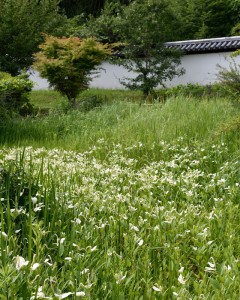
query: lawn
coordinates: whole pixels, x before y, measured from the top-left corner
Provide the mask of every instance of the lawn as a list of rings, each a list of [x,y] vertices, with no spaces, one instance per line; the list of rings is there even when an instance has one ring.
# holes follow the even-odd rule
[[[43,108],[51,108],[48,115],[9,121],[2,125],[0,136],[1,255],[0,260],[0,299],[149,299],[240,299],[240,219],[239,208],[240,186],[240,162],[239,107],[226,99],[199,99],[179,97],[169,99],[164,103],[155,103],[151,105],[140,105],[128,95],[120,92],[105,96],[112,99],[89,111],[76,110],[65,113],[54,102]]]

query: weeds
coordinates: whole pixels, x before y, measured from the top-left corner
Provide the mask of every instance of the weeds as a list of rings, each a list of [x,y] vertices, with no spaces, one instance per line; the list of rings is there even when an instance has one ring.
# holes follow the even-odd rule
[[[16,145],[52,148],[56,147],[70,150],[85,151],[94,145],[101,138],[115,144],[119,143],[126,146],[141,142],[148,146],[148,151],[151,151],[152,143],[158,143],[163,140],[168,141],[176,140],[180,136],[184,137],[187,143],[191,143],[191,141],[206,141],[219,140],[219,137],[216,138],[216,133],[222,126],[222,124],[229,121],[237,116],[238,109],[233,108],[232,104],[225,100],[216,100],[196,102],[192,98],[187,99],[180,97],[176,99],[170,98],[165,104],[157,103],[150,106],[143,106],[130,102],[118,102],[102,106],[89,112],[73,111],[69,111],[66,115],[58,112],[53,112],[48,116],[40,118],[34,118],[7,120],[1,125],[0,144],[7,145]],[[226,142],[224,132],[220,137]]]
[[[129,103],[112,104],[84,113],[76,111],[63,115],[52,114],[43,118],[16,120],[1,127],[1,140],[4,145],[0,149],[0,299],[198,299],[239,299],[240,294],[239,285],[240,222],[239,207],[240,187],[239,136],[235,126],[238,122],[237,112],[228,101],[206,101],[196,102],[180,99],[172,99],[163,104],[156,104],[144,107]],[[225,124],[231,124],[231,138],[223,129]]]
[[[30,202],[23,207],[12,207],[5,205],[11,198],[3,187],[1,191],[1,278],[0,291],[10,299],[45,299],[81,298],[86,299],[162,299],[186,298],[221,299],[229,298],[237,299],[239,295],[239,276],[238,263],[240,226],[238,213],[240,189],[239,184],[239,160],[226,160],[228,152],[226,145],[220,145],[187,147],[180,138],[177,144],[162,143],[154,147],[162,152],[160,160],[139,164],[139,159],[131,154],[144,149],[144,144],[133,145],[126,148],[118,144],[111,147],[114,151],[108,152],[104,161],[95,158],[95,153],[110,146],[106,141],[100,140],[94,147],[83,153],[55,149],[51,150],[26,148],[23,155],[21,148],[3,148],[0,153],[0,158],[5,170],[14,163],[18,168],[8,169],[13,179],[19,167],[25,172],[17,172],[17,177],[20,182],[28,182],[26,174],[31,174],[31,185],[39,187],[34,195],[28,194]],[[24,185],[16,185],[20,187],[14,190],[16,204]],[[23,216],[21,223],[15,221],[19,216]],[[22,236],[20,243],[19,232]]]

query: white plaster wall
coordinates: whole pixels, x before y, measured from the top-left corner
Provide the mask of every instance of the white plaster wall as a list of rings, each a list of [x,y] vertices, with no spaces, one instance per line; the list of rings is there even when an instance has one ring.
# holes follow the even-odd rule
[[[231,60],[230,56],[230,52],[222,52],[220,53],[198,54],[187,55],[182,57],[181,64],[184,68],[186,72],[180,77],[175,77],[172,81],[168,83],[168,86],[175,86],[179,84],[196,83],[203,85],[213,83],[217,81],[217,74],[219,70],[217,67],[218,64],[223,67],[228,68]],[[235,57],[235,61],[240,64],[240,57]]]
[[[49,84],[47,80],[43,78],[40,77],[38,72],[34,70],[31,69],[29,72],[30,74],[29,79],[33,81],[34,83],[33,91],[34,90],[44,90],[49,89]]]
[[[213,83],[217,81],[216,73],[218,73],[217,64],[228,68],[230,59],[230,52],[222,52],[220,53],[201,54],[197,54],[187,55],[182,57],[181,66],[186,70],[185,74],[179,77],[175,77],[172,81],[165,84],[168,86],[175,86],[181,84],[194,83],[198,83],[202,85]],[[98,88],[115,89],[120,89],[124,88],[118,80],[124,77],[134,77],[134,73],[128,73],[127,70],[122,67],[113,65],[105,61],[101,66],[102,68],[96,78],[96,74],[90,84],[90,87]],[[47,80],[40,78],[37,72],[33,72],[29,78],[35,82],[34,89],[47,89],[49,85],[48,84]],[[234,59],[240,65],[240,58],[239,56]]]

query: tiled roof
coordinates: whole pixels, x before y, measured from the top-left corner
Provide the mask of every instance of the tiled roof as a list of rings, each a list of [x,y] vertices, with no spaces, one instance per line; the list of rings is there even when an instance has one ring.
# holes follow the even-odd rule
[[[182,50],[188,54],[194,53],[215,52],[226,51],[230,51],[238,49],[240,49],[240,36],[232,36],[234,37],[213,38],[209,39],[191,40],[184,41],[170,42],[165,43],[165,45],[169,48],[175,48],[175,47]]]

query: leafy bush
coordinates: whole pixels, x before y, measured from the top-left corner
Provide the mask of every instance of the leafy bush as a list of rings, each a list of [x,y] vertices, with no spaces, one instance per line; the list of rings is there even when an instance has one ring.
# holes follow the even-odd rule
[[[21,115],[26,115],[32,112],[33,108],[29,101],[29,93],[33,86],[33,82],[29,80],[25,74],[17,77],[13,77],[9,74],[2,72],[0,74],[0,114],[7,114],[11,115],[14,113],[18,113]]]
[[[177,97],[180,95],[187,97],[199,98],[199,99],[207,97],[210,98],[220,97],[224,97],[229,96],[229,92],[222,84],[214,83],[216,84],[203,85],[199,85],[197,82],[196,84],[178,85],[174,87],[163,89],[158,90],[155,97],[161,101],[164,100],[169,97],[173,97],[171,96]]]
[[[95,108],[102,106],[104,103],[109,101],[107,98],[99,95],[84,95],[86,96],[82,96],[77,100],[79,101],[78,108],[79,110],[83,112],[87,112]]]
[[[86,112],[97,107],[101,106],[101,102],[102,102],[100,98],[101,97],[93,96],[88,96],[90,97],[85,97],[81,98],[81,101],[79,103],[79,107],[80,111]]]
[[[239,98],[240,94],[240,64],[237,64],[235,60],[233,58],[230,62],[229,69],[223,67],[219,65],[218,66],[219,69],[218,78],[223,87],[229,95],[235,98]]]
[[[197,84],[189,84],[185,85],[179,85],[170,89],[169,90],[169,94],[175,95],[182,94],[186,96],[201,97],[202,97],[210,93],[211,91],[211,87],[209,86],[205,86]]]
[[[44,43],[40,45],[41,51],[35,54],[35,61],[34,66],[40,73],[43,78],[47,78],[51,86],[62,94],[67,96],[68,99],[71,104],[72,108],[76,108],[76,98],[80,92],[87,89],[88,86],[91,79],[90,75],[111,52],[110,47],[99,43],[92,38],[81,40],[77,37],[65,38],[58,38],[46,35]]]
[[[1,72],[0,70],[0,80],[5,79],[7,79],[11,78],[11,75],[5,72]]]

